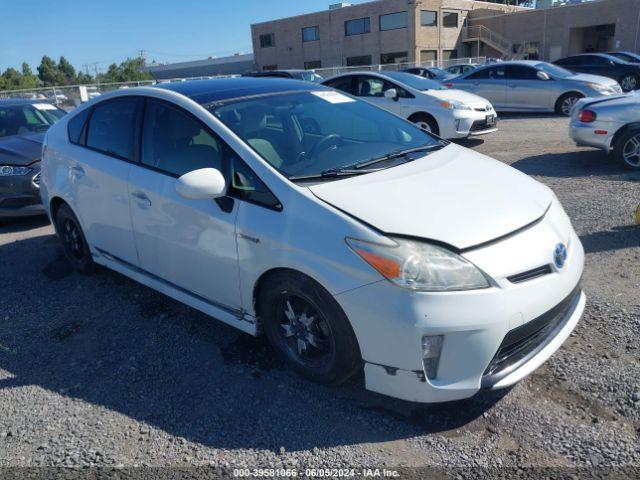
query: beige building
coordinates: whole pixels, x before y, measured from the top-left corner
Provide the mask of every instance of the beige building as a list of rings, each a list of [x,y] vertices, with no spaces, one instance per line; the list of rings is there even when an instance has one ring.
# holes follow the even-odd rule
[[[471,11],[479,18],[486,17],[492,12],[501,13],[523,10],[517,7],[470,0],[380,0],[351,6],[338,4],[325,11],[251,25],[255,62],[258,69],[317,68],[441,60],[469,56],[473,43],[465,40],[463,35]]]
[[[472,12],[468,21],[469,26],[465,35],[465,43],[471,46],[470,54],[502,57],[519,56],[524,58],[539,59],[552,61],[572,54],[588,52],[604,52],[612,50],[624,50],[638,52],[640,45],[640,0],[599,0],[590,2],[506,14],[486,10],[482,12]]]

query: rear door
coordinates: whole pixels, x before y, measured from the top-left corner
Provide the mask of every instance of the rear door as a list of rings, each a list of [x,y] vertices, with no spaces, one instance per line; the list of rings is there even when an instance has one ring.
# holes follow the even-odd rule
[[[490,101],[496,109],[507,107],[506,96],[506,77],[505,66],[498,65],[479,70],[471,73],[462,81],[453,84],[453,88],[460,88],[480,96]]]
[[[71,162],[69,174],[75,210],[81,221],[89,244],[94,248],[133,265],[137,265],[138,261],[131,222],[127,179],[134,157],[134,134],[143,100],[138,97],[127,96],[99,103],[90,111],[88,120],[78,141],[78,153]]]
[[[215,168],[223,172],[225,159],[231,152],[228,146],[192,114],[168,102],[147,99],[144,113],[139,164],[132,167],[129,179],[129,196],[131,200],[131,214],[140,261],[140,268],[170,284],[220,307],[235,311],[241,307],[235,226],[237,214],[237,202],[225,200],[189,200],[177,194],[176,185],[178,177],[191,171],[203,168]]]
[[[549,90],[545,84],[553,81],[538,78],[536,69],[525,65],[508,65],[506,69],[506,105],[510,108],[522,109],[523,110],[540,108],[548,103]]]

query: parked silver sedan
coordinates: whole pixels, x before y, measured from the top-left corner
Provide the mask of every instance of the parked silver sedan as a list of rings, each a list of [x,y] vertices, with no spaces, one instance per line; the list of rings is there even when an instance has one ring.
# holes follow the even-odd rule
[[[576,105],[571,117],[569,135],[580,146],[590,146],[604,150],[625,166],[640,171],[640,93],[635,92],[625,95],[620,95],[604,99],[596,99],[588,98],[580,100]]]
[[[493,104],[496,110],[506,112],[512,111],[555,112],[562,115],[569,116],[575,103],[583,97],[597,97],[614,95],[622,92],[618,83],[610,78],[585,74],[576,74],[550,63],[539,61],[510,61],[484,66],[445,82],[446,86],[471,92],[487,99]]]

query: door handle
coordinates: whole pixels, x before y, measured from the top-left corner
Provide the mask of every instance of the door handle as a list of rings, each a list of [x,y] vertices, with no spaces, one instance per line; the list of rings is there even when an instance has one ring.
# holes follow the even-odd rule
[[[70,170],[71,176],[72,178],[77,179],[82,177],[86,174],[83,168],[79,166],[72,166]]]
[[[152,203],[148,196],[144,193],[139,191],[134,191],[131,195],[141,207],[149,207],[153,204]]]

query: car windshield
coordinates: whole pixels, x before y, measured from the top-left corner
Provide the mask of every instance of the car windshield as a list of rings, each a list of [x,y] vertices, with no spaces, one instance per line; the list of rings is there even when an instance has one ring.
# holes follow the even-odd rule
[[[562,78],[566,78],[576,75],[568,70],[553,64],[544,62],[544,63],[535,64],[537,68],[551,75]]]
[[[450,73],[442,69],[435,67],[431,67],[430,70],[431,72],[436,74],[439,75],[447,75]]]
[[[265,160],[287,177],[294,180],[310,177],[331,178],[343,173],[339,169],[353,169],[361,167],[374,161],[375,165],[357,170],[357,174],[398,164],[398,155],[407,150],[440,148],[446,143],[398,117],[365,102],[353,99],[339,92],[328,90],[279,93],[226,101],[209,106],[209,110],[239,136]],[[382,158],[395,156],[387,161]]]
[[[324,78],[314,72],[310,71],[302,71],[304,72],[300,72],[295,76],[299,76],[300,79],[307,81],[316,83],[320,83],[323,79]]]
[[[409,73],[403,72],[388,72],[384,74],[393,80],[394,80],[417,90],[423,91],[430,90],[446,90],[445,86],[438,82],[433,80],[427,79],[423,77]]]
[[[64,111],[48,103],[33,103],[35,104],[7,105],[0,106],[0,137],[38,132],[44,131],[65,115]]]

